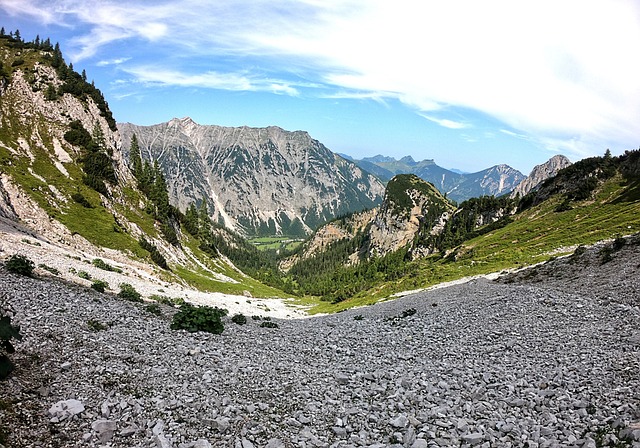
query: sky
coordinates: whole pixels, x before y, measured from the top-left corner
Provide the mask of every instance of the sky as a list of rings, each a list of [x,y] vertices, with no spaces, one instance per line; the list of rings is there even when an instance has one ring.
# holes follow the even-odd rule
[[[475,172],[503,162],[527,174],[533,167],[560,153],[574,161],[610,150],[614,155],[640,147],[640,2],[636,0],[393,0],[61,0],[0,0],[0,24],[7,32],[19,29],[23,40],[46,39],[59,43],[65,59],[100,87],[117,121],[148,125],[188,116],[200,124],[261,127],[273,125],[289,130],[304,130],[335,152],[359,158],[381,154],[398,158],[410,154],[415,160],[434,159],[440,166]]]

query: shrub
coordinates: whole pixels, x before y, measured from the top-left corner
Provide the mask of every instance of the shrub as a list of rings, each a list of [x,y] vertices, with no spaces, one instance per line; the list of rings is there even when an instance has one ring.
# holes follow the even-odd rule
[[[359,321],[364,319],[362,315],[356,315],[355,317],[354,315],[354,320],[355,320]]]
[[[122,283],[119,285],[121,290],[118,294],[118,297],[127,300],[135,302],[143,302],[140,292],[137,292],[133,286],[127,283]]]
[[[252,320],[253,320],[257,321],[262,319],[262,317],[257,315],[253,315],[252,317],[251,315]]]
[[[109,287],[108,283],[102,280],[94,280],[92,284],[91,283],[91,288],[101,293],[104,293],[105,289]]]
[[[103,323],[97,320],[93,319],[89,319],[87,322],[87,325],[90,331],[96,332],[105,330],[109,328],[109,325]]]
[[[40,268],[49,272],[54,275],[59,275],[60,273],[58,269],[54,267],[51,267],[45,264],[42,263],[37,266],[40,267]]]
[[[160,307],[157,303],[151,303],[145,307],[146,311],[147,311],[152,314],[159,316],[162,315],[162,311]]]
[[[168,269],[167,261],[163,255],[159,251],[156,246],[151,243],[142,236],[139,240],[139,245],[144,249],[150,252],[151,259],[160,267],[164,269]]]
[[[19,332],[19,327],[11,324],[11,320],[9,316],[0,315],[0,380],[6,379],[15,367],[7,355],[16,352],[11,342],[11,339],[21,340],[22,338]]]
[[[71,195],[71,196],[73,200],[81,205],[86,208],[93,208],[93,207],[89,201],[80,193],[76,192]]]
[[[247,319],[243,314],[239,313],[237,314],[236,314],[231,318],[232,322],[233,322],[239,325],[243,325],[247,323]]]
[[[85,271],[80,271],[77,273],[78,277],[79,277],[86,280],[91,280],[91,275]]]
[[[227,314],[227,311],[223,309],[206,307],[197,307],[186,303],[180,307],[179,312],[175,314],[171,325],[171,329],[176,330],[182,329],[191,332],[203,331],[215,334],[220,334],[225,330],[221,318]]]
[[[260,325],[260,327],[265,328],[279,328],[278,324],[274,322],[268,321],[263,321]]]
[[[23,255],[18,254],[14,254],[6,261],[5,266],[9,272],[31,277],[33,273],[34,263],[30,259]]]
[[[97,258],[92,261],[93,265],[98,268],[104,270],[118,273],[122,273],[122,270],[113,266],[112,266],[105,262],[101,259]]]
[[[621,237],[616,237],[613,243],[613,249],[614,251],[618,251],[624,247],[626,243],[626,242],[625,238]]]
[[[162,295],[150,295],[149,299],[165,305],[176,306],[174,305],[181,306],[185,304],[185,303],[184,299],[180,298],[174,298]]]

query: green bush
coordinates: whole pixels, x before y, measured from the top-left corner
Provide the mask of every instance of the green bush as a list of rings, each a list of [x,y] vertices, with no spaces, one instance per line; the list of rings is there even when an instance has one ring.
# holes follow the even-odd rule
[[[51,267],[45,264],[42,263],[37,266],[40,267],[40,268],[49,272],[54,275],[59,275],[60,273],[58,269],[54,267]]]
[[[98,268],[104,270],[118,273],[122,273],[122,270],[113,266],[112,266],[105,262],[101,259],[97,258],[92,261],[93,265]]]
[[[109,287],[108,283],[102,280],[94,280],[92,284],[91,283],[91,288],[101,293],[104,293],[105,289],[109,288]]]
[[[5,266],[9,272],[31,277],[35,266],[33,262],[30,259],[23,255],[18,254],[14,254],[6,261]]]
[[[93,208],[93,207],[89,201],[80,193],[76,192],[71,195],[71,196],[73,200],[81,205],[86,208]]]
[[[7,355],[16,352],[11,342],[11,339],[21,340],[22,338],[19,332],[19,327],[11,324],[11,320],[9,316],[0,315],[0,380],[6,379],[15,367]]]
[[[243,325],[247,323],[247,319],[243,314],[239,313],[237,314],[236,314],[231,318],[232,322],[233,322],[239,325]]]
[[[265,328],[279,328],[278,324],[274,322],[268,321],[263,321],[260,325],[260,327]]]
[[[157,303],[150,303],[152,304],[148,304],[145,308],[149,313],[159,316],[162,315],[162,311],[160,307]]]
[[[79,277],[86,280],[91,280],[91,275],[85,271],[80,271],[77,273],[78,277]]]
[[[140,292],[137,292],[133,286],[127,283],[122,283],[119,285],[121,290],[118,294],[118,297],[127,300],[135,302],[143,302]]]
[[[183,329],[189,332],[203,331],[215,334],[220,334],[225,330],[221,318],[227,314],[227,310],[217,308],[203,307],[198,307],[185,303],[180,309],[178,313],[175,314],[171,325],[171,329],[176,330]]]
[[[90,331],[96,332],[105,330],[109,328],[109,325],[94,319],[90,319],[87,321],[87,325]]]

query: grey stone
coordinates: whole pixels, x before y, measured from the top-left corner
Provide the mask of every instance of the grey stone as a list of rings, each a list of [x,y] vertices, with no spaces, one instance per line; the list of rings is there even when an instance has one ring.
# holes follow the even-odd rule
[[[69,418],[73,416],[81,413],[85,411],[85,407],[80,401],[73,399],[68,400],[60,401],[51,406],[48,412],[51,417],[57,421],[61,421]]]
[[[409,422],[407,417],[405,415],[401,414],[394,418],[389,421],[390,425],[396,428],[403,428],[407,426]]]

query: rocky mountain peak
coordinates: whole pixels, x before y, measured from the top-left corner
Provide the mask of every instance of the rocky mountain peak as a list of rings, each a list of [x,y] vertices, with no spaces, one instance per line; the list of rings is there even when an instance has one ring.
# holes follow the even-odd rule
[[[511,194],[511,198],[517,195],[524,196],[531,191],[537,188],[545,180],[556,175],[560,170],[571,165],[571,161],[566,157],[562,155],[555,155],[546,162],[534,167],[528,177],[518,184]]]
[[[166,177],[173,203],[184,211],[191,203],[199,203],[205,198],[213,218],[231,229],[250,235],[272,235],[276,234],[303,235],[325,222],[343,214],[374,207],[381,201],[384,187],[375,177],[363,171],[352,162],[339,157],[304,131],[288,131],[276,126],[263,128],[210,126],[197,124],[187,117],[152,126],[138,126],[127,123],[119,125],[126,153],[133,133],[137,135],[143,159],[157,160]]]

